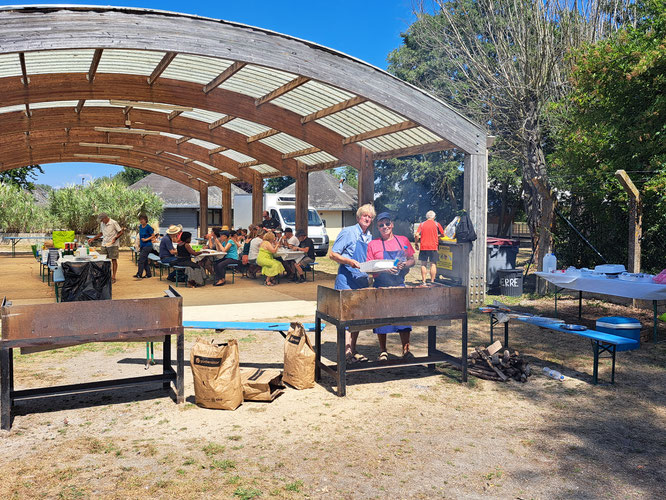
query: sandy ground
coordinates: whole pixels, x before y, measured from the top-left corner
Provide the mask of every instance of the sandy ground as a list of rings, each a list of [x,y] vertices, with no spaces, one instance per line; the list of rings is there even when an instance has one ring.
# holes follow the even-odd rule
[[[511,326],[511,345],[529,358],[536,373],[526,384],[490,382],[471,378],[469,384],[459,384],[459,372],[433,373],[424,367],[356,373],[348,376],[348,397],[338,398],[327,376],[313,390],[288,390],[272,403],[246,403],[233,412],[201,409],[194,405],[191,371],[186,367],[186,404],[177,406],[159,385],[18,402],[12,431],[0,433],[0,498],[204,498],[663,498],[663,484],[666,479],[666,344],[645,343],[640,350],[618,354],[616,385],[591,386],[592,358],[589,343],[577,337],[547,333],[526,325]],[[319,272],[315,284],[283,284],[271,289],[244,278],[220,288],[181,289],[186,314],[203,313],[238,318],[311,321],[317,284],[332,286],[332,276]],[[19,388],[158,373],[160,364],[144,371],[144,344],[87,345],[15,357],[16,384]],[[53,302],[53,291],[40,281],[36,262],[29,256],[1,257],[0,295],[19,303]],[[281,368],[284,339],[271,333],[193,331],[186,335],[186,356],[196,337],[239,340],[242,365]],[[121,254],[118,283],[114,287],[114,298],[160,296],[166,282],[130,279],[134,270],[127,254]],[[650,312],[586,300],[583,323],[591,327],[598,316],[618,314],[636,317],[650,327]],[[489,343],[487,318],[479,313],[470,313],[470,346]],[[454,353],[459,351],[459,323],[438,330],[441,349]],[[519,308],[543,314],[552,313],[552,298],[520,300]],[[371,358],[379,354],[373,333],[363,331],[359,350]],[[554,381],[539,373],[543,365],[555,367],[565,374],[565,382]],[[576,300],[561,301],[563,317],[573,321],[577,312]],[[324,357],[334,357],[333,331],[324,330]],[[416,353],[425,349],[425,330],[416,329],[412,339]],[[610,379],[610,360],[603,360],[600,371],[602,383]],[[398,353],[397,339],[391,339],[390,352]]]

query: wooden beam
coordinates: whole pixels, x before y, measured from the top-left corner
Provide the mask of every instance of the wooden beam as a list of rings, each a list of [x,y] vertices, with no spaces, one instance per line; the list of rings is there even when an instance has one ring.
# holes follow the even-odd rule
[[[361,104],[367,101],[367,99],[359,96],[347,100],[328,107],[300,118],[302,123],[304,124],[330,115]]]
[[[166,52],[162,59],[154,69],[150,76],[147,79],[148,84],[152,85],[167,68],[168,66],[173,60],[177,54],[176,52]]]
[[[184,136],[177,139],[176,140],[176,144],[179,145],[188,141],[192,139],[193,138],[188,136]]]
[[[299,76],[295,79],[290,81],[267,94],[255,100],[255,106],[259,106],[279,97],[310,81],[311,79],[303,76]]]
[[[339,160],[332,160],[334,161],[325,162],[317,164],[304,166],[304,169],[309,172],[324,170],[337,167],[345,164]]]
[[[98,143],[78,142],[79,146],[88,147],[102,148],[115,149],[131,150],[135,147],[131,145],[114,144],[102,143]]]
[[[103,159],[114,160],[118,160],[122,157],[118,156],[111,155],[93,154],[79,154],[75,153],[73,156],[77,158]]]
[[[75,108],[75,110],[77,114],[80,114],[82,110],[85,103],[85,99],[80,99],[82,100],[79,100]]]
[[[231,227],[232,225],[232,210],[231,181],[226,177],[222,184],[221,190],[222,194],[222,224]]]
[[[261,164],[262,163],[256,160],[252,160],[254,161],[243,162],[238,164],[238,168],[246,168],[254,166]]]
[[[251,143],[266,138],[276,135],[280,133],[280,131],[275,129],[270,129],[255,135],[247,137],[247,143]]]
[[[360,163],[361,167],[358,171],[358,202],[360,206],[367,203],[374,203],[374,166],[373,155],[371,151],[364,148],[362,148],[362,154]]]
[[[27,117],[31,117],[32,115],[30,108],[28,103],[25,103],[25,114]]]
[[[87,74],[87,79],[90,83],[94,80],[103,51],[103,49],[95,49],[92,61],[89,70]]]
[[[94,131],[113,133],[120,133],[142,135],[161,135],[160,131],[141,129],[137,129],[118,127],[94,127]]]
[[[352,136],[343,139],[343,144],[345,145],[390,134],[406,130],[417,127],[419,125],[409,120],[403,122],[384,127]]]
[[[29,77],[28,79],[26,64],[25,60],[25,56],[23,52],[22,52],[18,54],[22,75],[22,80],[21,80],[24,87],[27,87],[29,83]]]
[[[304,149],[300,150],[282,154],[282,158],[285,159],[294,158],[311,154],[319,152],[322,150],[316,147],[311,147]]]
[[[208,151],[208,154],[211,155],[222,152],[229,149],[230,148],[228,148],[224,146],[218,146],[220,147],[213,148]]]
[[[187,165],[193,162],[195,160],[188,158],[182,160],[184,165]]]
[[[414,155],[423,154],[440,151],[445,151],[454,148],[454,145],[448,141],[440,141],[438,142],[421,145],[374,153],[374,158],[376,161]]]
[[[235,118],[237,118],[233,116],[228,115],[216,121],[215,121],[208,125],[208,130],[213,130],[229,122]]]
[[[188,111],[193,111],[193,108],[189,106],[184,106],[172,104],[157,102],[138,101],[110,99],[109,102],[112,106],[126,107],[148,109],[166,110],[181,111],[181,112]]]
[[[640,192],[624,170],[617,170],[615,174],[628,195],[629,201],[628,248],[628,271],[632,273],[639,273],[641,265],[641,250],[642,228],[642,207],[641,203]]]
[[[246,64],[242,62],[236,61],[227,68],[209,83],[203,87],[203,92],[207,94],[219,86],[236,73],[242,69]]]
[[[176,110],[169,113],[168,118],[169,121],[173,120],[175,118],[184,112],[181,110]]]
[[[295,182],[295,220],[296,230],[301,229],[307,231],[308,229],[308,195],[309,189],[308,172],[303,169],[303,165],[299,161],[299,166]]]
[[[255,172],[253,176],[252,189],[252,222],[255,224],[260,224],[262,220],[263,208],[263,183],[264,183],[263,179],[259,173]]]
[[[208,184],[201,182],[201,186],[199,190],[200,205],[199,212],[199,237],[204,238],[208,232],[208,219],[207,215],[208,211]]]

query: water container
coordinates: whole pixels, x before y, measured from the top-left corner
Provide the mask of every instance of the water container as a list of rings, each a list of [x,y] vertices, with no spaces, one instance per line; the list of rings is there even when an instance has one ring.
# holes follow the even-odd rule
[[[548,376],[556,380],[564,381],[564,376],[559,372],[555,370],[553,370],[548,367],[544,367],[543,369],[543,373]]]
[[[543,260],[543,267],[542,272],[547,273],[554,272],[557,268],[557,259],[553,253],[548,253]]]

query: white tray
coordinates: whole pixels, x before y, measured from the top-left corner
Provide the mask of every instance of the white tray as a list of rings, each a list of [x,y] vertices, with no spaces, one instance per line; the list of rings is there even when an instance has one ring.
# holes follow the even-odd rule
[[[373,260],[360,263],[360,271],[365,273],[374,272],[380,272],[387,271],[394,267],[394,260],[383,259],[381,260]]]

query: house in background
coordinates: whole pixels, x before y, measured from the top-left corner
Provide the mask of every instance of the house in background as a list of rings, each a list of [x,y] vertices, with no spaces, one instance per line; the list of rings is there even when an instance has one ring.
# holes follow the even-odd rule
[[[172,224],[181,224],[184,231],[189,231],[194,235],[198,235],[199,221],[199,210],[200,204],[198,191],[175,181],[155,174],[150,174],[132,185],[130,189],[148,188],[162,199],[164,203],[164,209],[160,223],[159,232],[163,233]],[[208,191],[208,226],[222,226],[222,195],[219,187],[210,187]],[[232,184],[231,189],[233,211],[233,199],[235,194],[246,194],[245,191]]]
[[[325,223],[327,233],[332,244],[343,227],[356,224],[356,211],[358,207],[358,191],[333,175],[326,171],[316,171],[310,173],[308,183],[309,194],[308,205],[316,210]],[[295,195],[295,184],[291,184],[277,194],[281,195]]]

